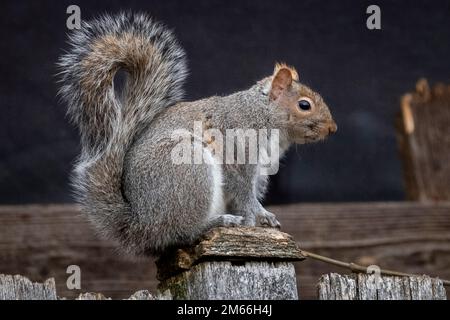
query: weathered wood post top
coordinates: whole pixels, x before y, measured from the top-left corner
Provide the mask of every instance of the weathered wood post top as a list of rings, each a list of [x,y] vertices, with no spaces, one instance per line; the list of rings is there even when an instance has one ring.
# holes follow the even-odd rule
[[[176,249],[159,258],[156,263],[158,268],[159,291],[170,294],[174,299],[268,299],[298,299],[296,276],[293,262],[303,260],[304,257],[293,238],[287,234],[271,228],[247,227],[235,227],[233,228],[219,228],[213,229],[206,233],[199,242],[191,247]]]

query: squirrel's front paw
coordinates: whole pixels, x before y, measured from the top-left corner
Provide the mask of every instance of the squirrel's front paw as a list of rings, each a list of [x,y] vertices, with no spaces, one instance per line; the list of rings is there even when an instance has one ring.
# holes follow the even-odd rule
[[[276,216],[272,213],[264,209],[265,210],[256,215],[256,224],[257,226],[266,227],[270,227],[279,229],[281,228],[281,224],[280,223],[276,218]]]

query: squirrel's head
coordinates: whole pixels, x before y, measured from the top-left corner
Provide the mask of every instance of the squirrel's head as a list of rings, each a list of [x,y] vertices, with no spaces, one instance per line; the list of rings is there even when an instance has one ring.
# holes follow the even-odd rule
[[[272,104],[282,112],[283,116],[283,125],[291,142],[300,144],[305,143],[312,142],[323,139],[337,130],[337,126],[333,119],[329,109],[320,95],[312,90],[308,87],[300,83],[297,71],[293,68],[284,64],[276,64],[274,74],[268,78],[266,85],[266,92]]]

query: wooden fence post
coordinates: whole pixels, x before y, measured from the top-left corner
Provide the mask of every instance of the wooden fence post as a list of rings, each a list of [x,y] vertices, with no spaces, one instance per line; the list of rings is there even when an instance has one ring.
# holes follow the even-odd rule
[[[57,296],[55,282],[53,278],[48,279],[42,283],[30,281],[28,278],[20,275],[6,275],[0,274],[0,301],[5,300],[65,300],[66,298]],[[155,297],[148,290],[139,290],[132,295],[126,300],[162,300],[167,299],[170,297],[159,296]],[[86,292],[78,295],[74,300],[111,300],[111,298],[107,298],[101,293]]]
[[[421,276],[402,277],[392,276],[382,276],[362,273],[347,275],[341,275],[334,273],[330,273],[321,277],[318,284],[318,292],[320,300],[446,300],[446,292],[442,282],[436,278],[431,278],[425,275]]]
[[[25,277],[18,275],[13,276],[0,274],[0,300],[56,300],[57,298],[55,284],[53,277],[49,279],[43,283],[34,283]]]
[[[175,299],[234,299],[238,300],[253,299],[261,300],[280,299],[298,299],[296,276],[293,261],[303,260],[304,258],[292,237],[275,229],[248,227],[237,227],[235,228],[220,228],[214,229],[207,233],[199,243],[189,248],[178,249],[160,258],[157,262],[159,284],[158,288],[160,292],[171,295]]]
[[[450,115],[450,85],[438,84],[431,89],[425,79],[421,79],[417,83],[415,91],[404,95],[401,102],[401,114],[397,121],[397,133],[400,151],[403,162],[406,191],[407,199],[423,201],[450,200]]]

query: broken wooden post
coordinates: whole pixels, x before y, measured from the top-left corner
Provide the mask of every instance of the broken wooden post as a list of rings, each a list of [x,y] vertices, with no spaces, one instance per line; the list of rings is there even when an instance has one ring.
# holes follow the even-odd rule
[[[0,300],[60,300],[66,300],[66,297],[58,297],[56,290],[54,278],[47,279],[44,283],[33,282],[21,275],[6,275],[0,274]],[[147,290],[140,290],[131,295],[127,300],[166,300],[171,298],[168,296],[154,296]],[[111,298],[106,297],[101,293],[86,292],[78,295],[75,300],[111,300]]]
[[[438,84],[431,89],[425,79],[421,79],[417,83],[415,91],[404,95],[401,102],[401,114],[397,121],[399,146],[403,162],[406,190],[406,194],[409,200],[431,201],[442,200],[450,200],[450,138],[450,85]]]
[[[18,275],[13,276],[0,274],[0,300],[56,300],[57,298],[55,284],[54,278],[47,279],[44,283],[34,283],[25,277]]]
[[[235,228],[217,228],[210,231],[194,246],[175,250],[159,259],[156,263],[158,268],[159,291],[166,294],[170,294],[174,299],[230,299],[234,300],[249,299],[261,300],[280,299],[298,299],[296,276],[293,262],[305,259],[292,237],[275,229],[250,227],[237,227]]]
[[[340,275],[335,273],[331,273],[321,277],[318,284],[318,292],[320,300],[446,300],[446,292],[441,280],[424,275],[420,276],[399,277],[397,276],[384,276],[362,273],[346,275]]]

